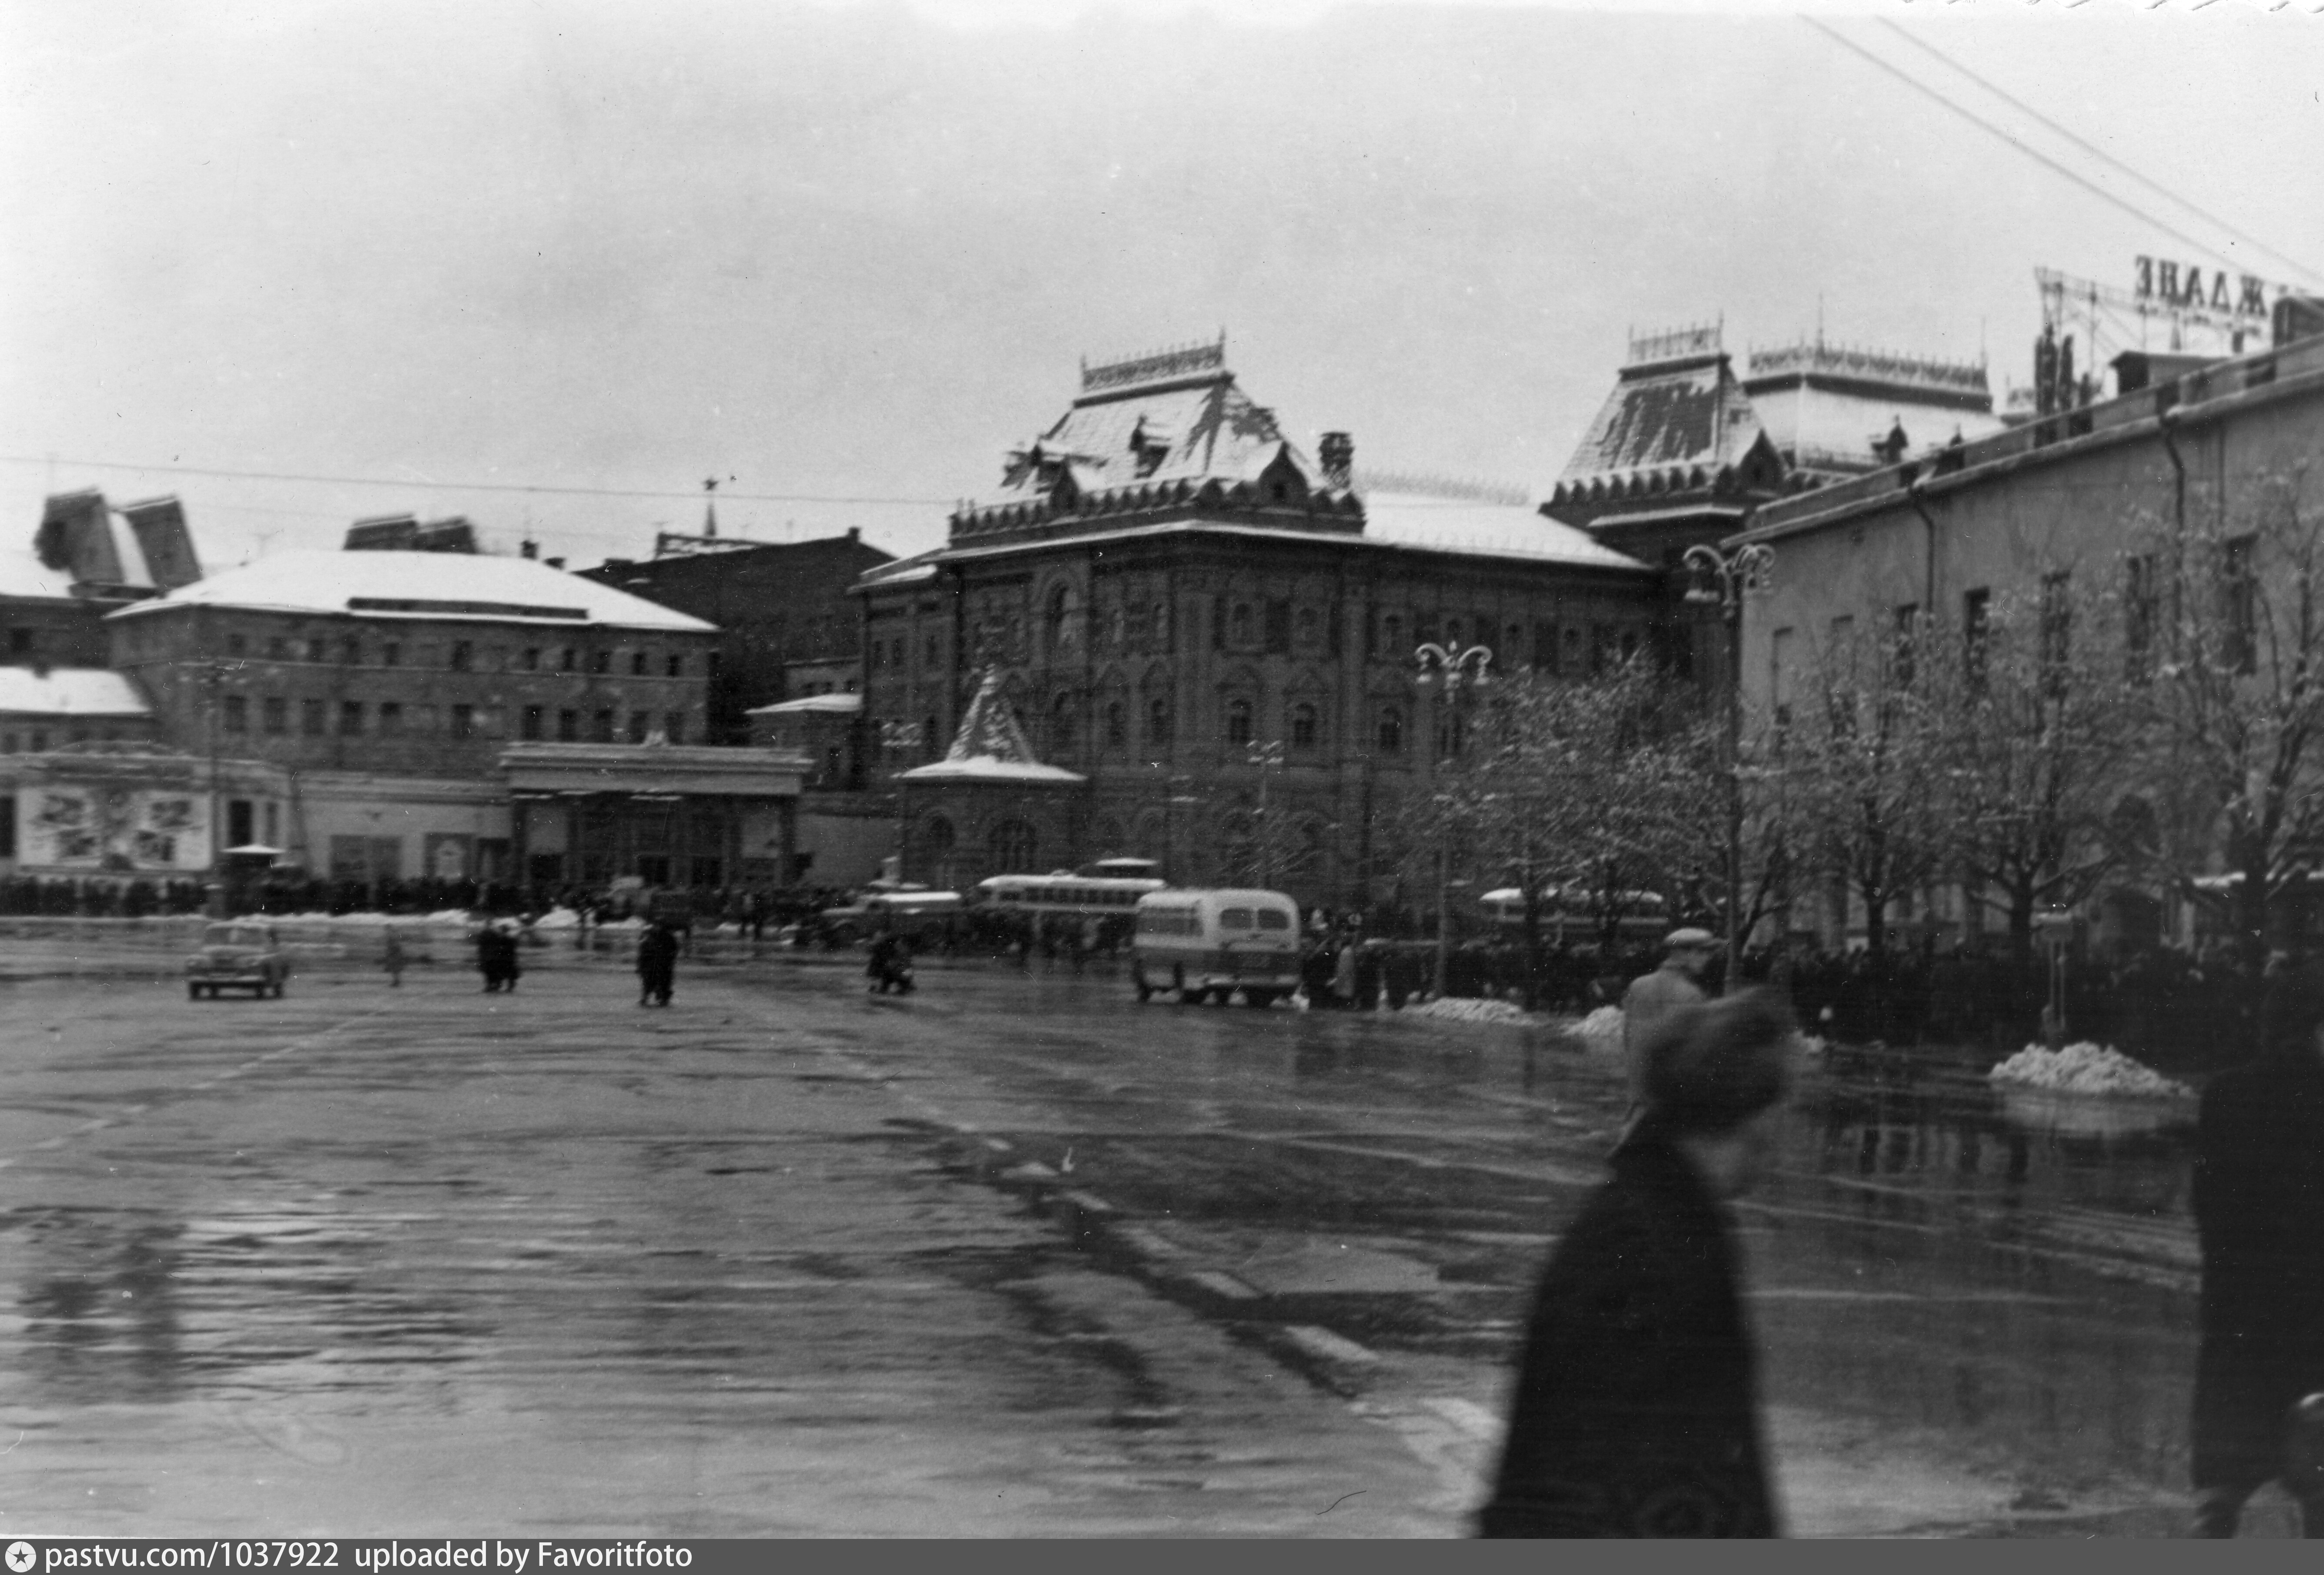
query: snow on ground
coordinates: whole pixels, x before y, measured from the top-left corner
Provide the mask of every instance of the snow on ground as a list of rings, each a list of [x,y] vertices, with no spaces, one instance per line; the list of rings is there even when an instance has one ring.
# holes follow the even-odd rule
[[[1405,1007],[1401,1015],[1457,1021],[1530,1024],[1538,1020],[1513,1003],[1492,999],[1443,997],[1426,1002]]]
[[[1610,1004],[1596,1009],[1582,1020],[1574,1031],[1591,1051],[1599,1054],[1618,1054],[1624,1045],[1625,1017],[1621,1008]]]
[[[2019,1084],[2062,1092],[2193,1098],[2193,1091],[2186,1084],[2164,1077],[2112,1048],[2084,1040],[2055,1052],[2034,1044],[1994,1066],[1987,1077],[1992,1082]]]

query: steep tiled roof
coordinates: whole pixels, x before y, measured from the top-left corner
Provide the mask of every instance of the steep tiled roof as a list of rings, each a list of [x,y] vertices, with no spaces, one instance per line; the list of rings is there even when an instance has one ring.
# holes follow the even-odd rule
[[[1674,489],[1707,485],[1720,469],[1739,463],[1763,430],[1752,403],[1733,375],[1727,355],[1717,349],[1628,364],[1621,369],[1615,389],[1576,447],[1559,481],[1565,490],[1600,480],[1628,484],[1636,477],[1657,474]]]
[[[1250,399],[1226,367],[1222,342],[1083,369],[1083,391],[1063,416],[1037,436],[1008,450],[998,486],[963,505],[952,520],[954,538],[1010,530],[1057,528],[1076,520],[1141,511],[1194,506],[1295,512],[1342,530],[1354,530],[1361,508],[1343,484],[1335,485],[1282,432],[1272,411]]]

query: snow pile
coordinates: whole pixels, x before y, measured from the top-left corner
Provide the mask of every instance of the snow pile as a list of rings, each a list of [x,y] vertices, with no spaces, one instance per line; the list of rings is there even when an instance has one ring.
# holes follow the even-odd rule
[[[2192,1098],[2193,1091],[2187,1085],[2164,1077],[2113,1049],[2084,1040],[2056,1052],[2034,1044],[1996,1065],[1987,1076],[1992,1082],[2021,1084],[2061,1092]]]
[[[1533,1020],[1520,1007],[1507,1001],[1487,999],[1442,997],[1424,1003],[1403,1008],[1403,1015],[1470,1022],[1525,1024]]]
[[[1799,1053],[1803,1057],[1810,1059],[1822,1059],[1829,1050],[1829,1039],[1816,1034],[1802,1033],[1795,1036],[1795,1044]]]
[[[1591,1052],[1599,1054],[1620,1054],[1624,1045],[1625,1018],[1621,1007],[1608,1004],[1595,1009],[1581,1021],[1574,1033]]]
[[[578,923],[578,915],[572,909],[559,906],[552,907],[549,912],[533,920],[533,927],[537,929],[567,929],[575,927]]]

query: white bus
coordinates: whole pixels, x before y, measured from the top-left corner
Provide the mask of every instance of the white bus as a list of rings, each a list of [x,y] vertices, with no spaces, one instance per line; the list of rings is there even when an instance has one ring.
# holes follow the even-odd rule
[[[1001,875],[978,882],[979,903],[996,912],[1039,917],[1053,916],[1129,919],[1141,896],[1165,889],[1166,882],[1150,875],[1119,874],[1108,872],[1077,874],[1061,870],[1047,875]]]
[[[1288,895],[1269,889],[1165,889],[1140,898],[1136,907],[1132,976],[1141,1003],[1160,990],[1173,990],[1183,1004],[1210,999],[1223,1004],[1240,989],[1250,1006],[1263,1008],[1296,990],[1300,983],[1301,940],[1297,904]]]
[[[1592,895],[1579,889],[1549,887],[1540,892],[1540,917],[1544,930],[1554,939],[1594,942],[1601,933]],[[1671,927],[1667,901],[1658,893],[1628,889],[1618,894],[1618,933],[1624,941],[1635,944],[1658,942]],[[1521,926],[1525,920],[1524,893],[1513,887],[1487,891],[1477,901],[1486,916],[1499,926]]]

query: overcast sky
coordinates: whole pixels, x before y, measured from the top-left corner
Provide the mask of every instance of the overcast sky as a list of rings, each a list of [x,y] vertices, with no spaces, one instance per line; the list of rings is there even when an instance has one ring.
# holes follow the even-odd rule
[[[1585,8],[995,4],[968,8],[665,0],[187,0],[182,5],[0,0],[0,529],[27,543],[47,491],[100,485],[115,502],[178,492],[212,566],[286,546],[332,546],[358,514],[466,512],[505,548],[528,530],[576,563],[647,552],[657,523],[696,529],[705,476],[734,493],[905,502],[724,501],[724,526],[773,540],[862,528],[894,552],[936,545],[950,500],[991,488],[1005,447],[1048,425],[1077,390],[1077,361],[1228,333],[1230,364],[1304,447],[1330,428],[1354,433],[1360,465],[1454,474],[1546,491],[1610,383],[1629,330],[1723,318],[1730,350],[1812,336],[1992,364],[1996,387],[2027,381],[2042,264],[2125,287],[2142,252],[2324,288],[2324,32],[2307,0],[2270,15],[2242,0],[2184,7],[1875,5],[1638,17]],[[2126,212],[1833,41],[1820,22],[2149,216]],[[2210,216],[2155,193],[1914,45],[1921,40]],[[164,466],[364,479],[297,483],[134,468]],[[477,483],[663,494],[475,491]]]

